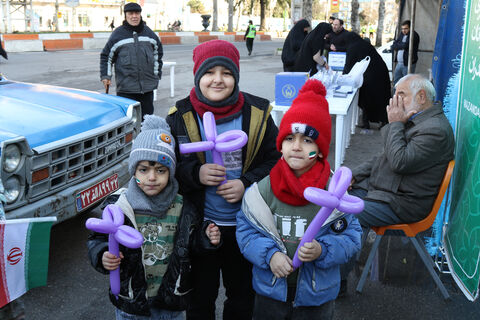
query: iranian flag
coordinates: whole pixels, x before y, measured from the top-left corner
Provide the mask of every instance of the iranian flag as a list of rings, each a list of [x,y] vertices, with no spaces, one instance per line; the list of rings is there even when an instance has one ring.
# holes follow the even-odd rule
[[[49,253],[50,231],[51,227],[56,220],[56,217],[46,217],[42,218],[22,219],[8,220],[0,221],[0,307],[1,307],[21,296],[30,289],[40,286],[46,285],[47,277]]]

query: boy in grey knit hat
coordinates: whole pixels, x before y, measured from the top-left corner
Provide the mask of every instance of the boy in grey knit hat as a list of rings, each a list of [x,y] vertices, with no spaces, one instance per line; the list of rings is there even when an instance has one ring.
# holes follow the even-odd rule
[[[110,299],[116,308],[116,319],[129,318],[133,315],[149,316],[153,319],[183,319],[189,297],[188,293],[192,288],[189,282],[190,262],[189,256],[192,242],[200,243],[203,249],[213,249],[220,243],[220,232],[216,224],[210,223],[202,227],[202,220],[193,204],[185,200],[178,193],[178,183],[175,177],[176,160],[175,153],[175,142],[171,135],[170,128],[163,118],[152,115],[146,115],[140,132],[133,144],[129,160],[129,171],[132,176],[126,192],[122,193],[116,203],[125,215],[125,224],[133,227],[142,233],[144,240],[141,248],[135,249],[120,246],[120,257],[108,252],[108,240],[106,235],[94,234],[89,237],[89,254],[93,267],[104,273],[120,268],[121,288],[118,299],[110,293]]]

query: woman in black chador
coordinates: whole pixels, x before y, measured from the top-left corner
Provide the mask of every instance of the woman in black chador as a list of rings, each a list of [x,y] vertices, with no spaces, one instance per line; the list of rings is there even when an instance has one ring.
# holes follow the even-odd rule
[[[293,67],[295,63],[297,54],[301,46],[303,41],[307,35],[310,25],[308,21],[304,19],[297,22],[290,31],[284,43],[281,59],[282,59],[284,71],[293,71]]]
[[[355,63],[370,55],[370,63],[363,76],[363,83],[359,93],[359,106],[363,112],[363,128],[370,128],[369,122],[380,122],[380,127],[387,122],[387,118],[386,107],[389,103],[391,96],[391,84],[388,69],[385,63],[374,47],[370,43],[362,39],[357,33],[351,32],[346,37],[347,42],[346,61],[343,73],[347,75],[355,64]]]
[[[328,23],[320,23],[308,34],[302,43],[300,50],[298,52],[294,66],[292,71],[301,72],[310,72],[310,76],[314,75],[317,71],[317,62],[313,60],[313,56],[323,49],[325,41],[324,40],[325,35],[332,32],[332,26]],[[322,52],[319,53],[322,55]]]

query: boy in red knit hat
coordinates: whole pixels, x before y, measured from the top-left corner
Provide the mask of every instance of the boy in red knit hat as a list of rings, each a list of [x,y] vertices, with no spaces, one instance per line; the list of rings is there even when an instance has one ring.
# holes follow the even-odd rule
[[[270,115],[272,108],[268,100],[239,91],[239,52],[233,44],[222,40],[212,40],[199,45],[193,50],[194,72],[194,85],[189,96],[177,102],[175,107],[170,110],[167,119],[178,146],[179,144],[206,140],[202,120],[203,114],[208,111],[214,114],[218,134],[235,129],[243,130],[248,136],[248,142],[242,149],[231,152],[222,153],[224,166],[213,164],[211,152],[204,152],[193,154],[180,154],[176,147],[177,165],[176,176],[179,182],[181,194],[195,203],[204,216],[204,228],[214,227],[213,221],[220,228],[222,244],[219,249],[192,257],[192,266],[194,286],[191,305],[187,311],[187,319],[215,319],[215,302],[218,294],[219,282],[221,272],[227,298],[224,305],[223,319],[252,319],[254,296],[252,285],[251,265],[241,254],[235,237],[236,225],[236,215],[240,211],[241,201],[245,189],[255,182],[262,180],[270,171],[280,156],[275,147],[275,141],[278,131]]]
[[[312,241],[307,242],[299,249],[299,258],[303,263],[297,270],[293,270],[292,261],[295,252],[305,231],[321,207],[307,201],[303,196],[303,191],[308,187],[325,188],[330,175],[330,167],[327,160],[331,135],[331,124],[325,87],[319,80],[308,80],[281,121],[277,143],[277,149],[283,154],[268,176],[247,190],[243,199],[242,210],[237,216],[237,239],[241,252],[253,265],[255,300],[253,319],[333,319],[334,301],[338,294],[340,286],[339,266],[344,263],[360,249],[361,228],[356,218],[351,215],[345,215],[335,210]]]

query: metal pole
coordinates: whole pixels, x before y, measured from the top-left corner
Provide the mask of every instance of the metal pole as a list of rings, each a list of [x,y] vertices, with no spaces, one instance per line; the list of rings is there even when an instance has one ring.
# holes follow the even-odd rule
[[[58,0],[56,0],[55,3],[55,14],[54,18],[55,26],[55,32],[59,32],[59,28],[58,23],[59,25],[58,21],[59,21],[58,17],[59,9],[59,4]]]
[[[4,1],[0,0],[0,33],[4,33],[5,31],[4,17],[3,6],[3,2]]]
[[[415,24],[415,18],[416,4],[416,0],[412,0],[411,17],[410,36],[409,41],[409,45],[408,64],[408,74],[412,73],[411,72],[412,61],[413,51],[414,36]]]
[[[232,32],[233,30],[233,18],[234,12],[233,8],[234,6],[234,2],[233,0],[229,0],[228,3],[228,32]]]
[[[10,0],[6,0],[6,7],[7,25],[7,33],[11,33],[12,31],[11,19],[10,12]]]
[[[30,25],[30,32],[33,32],[34,30],[33,21],[34,23],[34,16],[32,0],[29,1],[30,13],[29,17]]]

